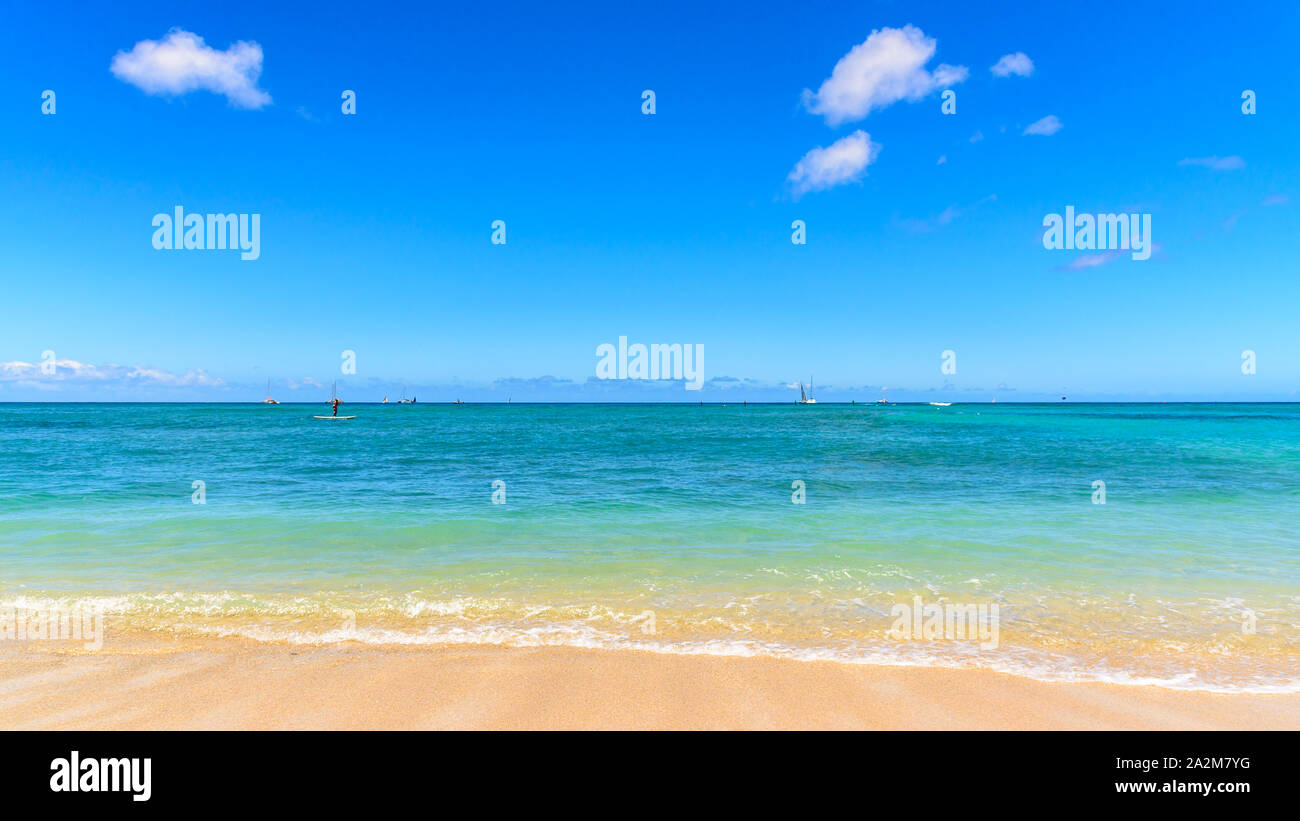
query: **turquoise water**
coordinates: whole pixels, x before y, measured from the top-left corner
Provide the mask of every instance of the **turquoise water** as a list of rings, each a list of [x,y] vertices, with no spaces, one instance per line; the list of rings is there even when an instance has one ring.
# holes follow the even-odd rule
[[[346,405],[354,421],[315,421],[318,405],[0,404],[0,607],[98,607],[113,630],[242,635],[271,641],[546,644],[992,668],[1048,679],[1121,681],[1224,690],[1300,690],[1300,405],[725,405]],[[997,647],[958,638],[902,638],[890,633],[893,606],[916,601],[998,607]],[[806,503],[792,504],[795,481],[804,482]],[[1096,480],[1105,482],[1105,504],[1093,504]],[[205,504],[194,504],[194,481],[204,482]],[[495,480],[504,482],[504,504],[493,504]]]

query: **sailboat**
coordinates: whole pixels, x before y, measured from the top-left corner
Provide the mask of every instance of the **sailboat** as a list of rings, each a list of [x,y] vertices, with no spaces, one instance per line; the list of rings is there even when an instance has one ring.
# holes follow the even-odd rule
[[[264,404],[279,404],[278,400],[271,397],[270,386],[270,379],[268,379],[267,388],[267,395]]]
[[[816,404],[817,400],[809,396],[805,392],[803,385],[799,382],[801,397],[797,404]],[[812,379],[810,375],[810,382],[808,388],[808,393],[811,393],[813,388]]]

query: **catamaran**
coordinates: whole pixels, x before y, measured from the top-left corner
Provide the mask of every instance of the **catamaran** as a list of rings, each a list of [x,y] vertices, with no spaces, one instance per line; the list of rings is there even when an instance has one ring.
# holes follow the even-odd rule
[[[279,404],[278,400],[271,397],[270,386],[270,381],[268,378],[267,389],[267,396],[265,400],[264,399],[264,404]]]

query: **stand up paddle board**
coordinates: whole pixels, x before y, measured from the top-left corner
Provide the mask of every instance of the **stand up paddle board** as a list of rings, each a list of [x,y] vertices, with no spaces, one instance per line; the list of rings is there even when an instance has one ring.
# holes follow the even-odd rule
[[[333,416],[320,415],[312,417],[315,419],[321,419],[326,420],[335,419],[340,420],[355,419],[355,416]]]

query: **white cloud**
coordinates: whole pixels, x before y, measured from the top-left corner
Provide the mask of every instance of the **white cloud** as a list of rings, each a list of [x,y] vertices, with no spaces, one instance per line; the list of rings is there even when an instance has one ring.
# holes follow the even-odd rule
[[[158,95],[181,95],[198,90],[205,90],[224,95],[232,105],[243,108],[261,108],[271,103],[271,95],[256,86],[262,70],[263,54],[261,46],[255,42],[238,41],[222,52],[207,46],[201,36],[173,27],[161,41],[141,40],[129,52],[119,51],[112,61],[111,70],[116,77],[141,89],[147,93]]]
[[[41,368],[50,366],[50,362],[32,363],[20,361],[0,362],[0,382],[32,383],[108,384],[122,386],[203,387],[223,387],[225,382],[200,369],[189,369],[183,374],[175,374],[164,370],[134,366],[129,367],[110,364],[98,366],[67,359],[62,360],[54,359],[53,364],[53,373],[47,374]]]
[[[910,24],[901,29],[887,28],[874,30],[863,43],[857,45],[836,63],[831,74],[815,93],[808,89],[803,92],[803,104],[812,113],[824,116],[829,126],[862,119],[875,109],[883,108],[903,99],[915,101],[938,89],[959,83],[968,78],[967,67],[939,64],[932,73],[924,68],[936,51],[936,40],[925,36],[921,30]]]
[[[1048,115],[1025,128],[1021,135],[1038,135],[1049,136],[1058,132],[1064,126],[1055,115]]]
[[[199,369],[189,369],[183,374],[178,375],[163,370],[134,367],[125,376],[126,380],[148,385],[173,387],[180,386],[219,387],[226,385],[222,379],[213,377],[203,370]]]
[[[287,380],[286,383],[290,390],[296,391],[303,387],[316,388],[324,388],[323,384],[310,376],[304,376],[301,381]]]
[[[790,173],[787,178],[796,197],[811,191],[823,190],[844,183],[858,180],[865,175],[866,169],[877,157],[881,149],[881,145],[872,141],[869,134],[860,129],[851,134],[838,140],[828,147],[818,147],[807,152]]]
[[[1034,72],[1034,65],[1031,59],[1021,51],[1003,56],[989,69],[996,77],[1006,77],[1014,75],[1028,78]]]
[[[1272,194],[1265,197],[1260,204],[1264,206],[1284,205],[1288,203],[1289,199],[1288,195],[1282,194]]]
[[[937,159],[936,165],[946,164],[947,160],[946,155],[942,155]]]
[[[1238,170],[1245,167],[1245,162],[1241,157],[1236,155],[1227,157],[1212,156],[1200,158],[1186,158],[1177,163],[1181,166],[1199,166],[1218,171],[1225,170]]]

